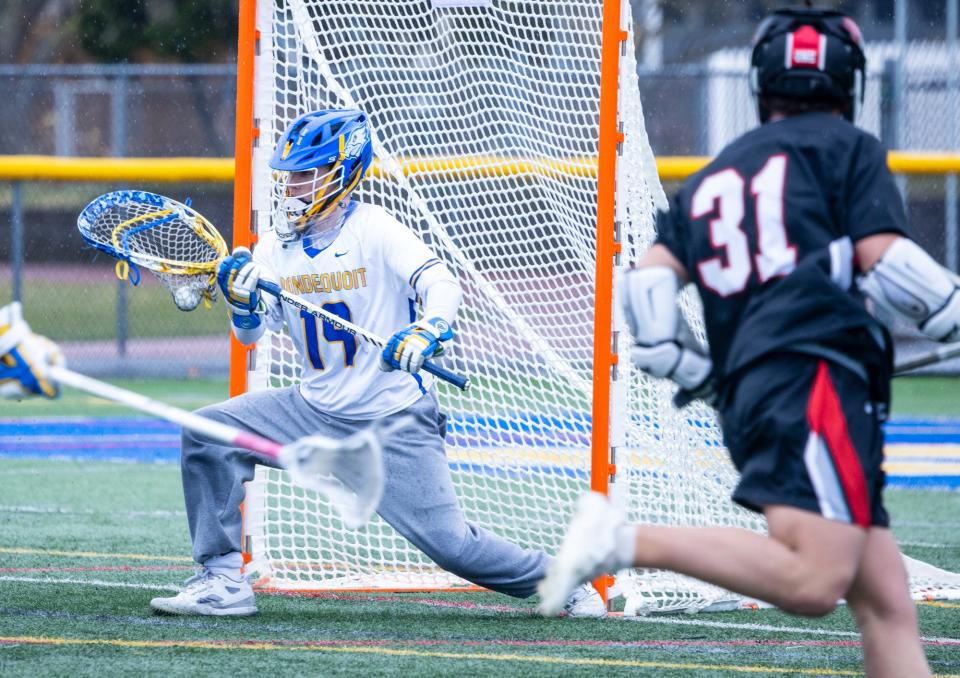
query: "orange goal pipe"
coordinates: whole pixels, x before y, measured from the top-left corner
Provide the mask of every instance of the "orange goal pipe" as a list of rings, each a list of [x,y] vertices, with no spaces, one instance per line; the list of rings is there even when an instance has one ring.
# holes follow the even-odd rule
[[[595,299],[594,308],[594,354],[591,444],[591,489],[604,494],[608,493],[611,468],[610,449],[610,436],[611,374],[618,357],[613,353],[612,334],[613,272],[615,255],[620,246],[615,240],[615,199],[618,146],[624,137],[620,131],[618,106],[621,47],[629,34],[621,28],[621,0],[604,0],[603,7],[599,117],[599,146],[597,176],[598,188],[597,209]],[[607,600],[608,577],[600,577],[594,584],[603,599]]]
[[[239,10],[238,50],[237,55],[237,100],[235,126],[235,167],[234,190],[233,245],[250,247],[254,240],[251,222],[252,192],[251,188],[253,145],[258,132],[255,127],[253,101],[254,66],[257,40],[256,21],[256,0],[241,0]],[[249,353],[252,349],[239,343],[231,333],[230,356],[230,397],[246,392]]]

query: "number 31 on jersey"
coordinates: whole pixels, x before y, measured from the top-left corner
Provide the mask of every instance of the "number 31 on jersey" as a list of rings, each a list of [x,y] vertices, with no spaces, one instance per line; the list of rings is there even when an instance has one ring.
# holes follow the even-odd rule
[[[702,283],[720,296],[725,297],[744,291],[754,266],[761,284],[773,278],[786,275],[795,268],[797,259],[796,247],[789,244],[784,219],[784,194],[787,169],[787,155],[779,154],[771,157],[749,183],[750,196],[754,204],[758,251],[751,257],[749,241],[742,227],[747,207],[746,180],[734,169],[728,168],[710,175],[703,179],[693,196],[691,207],[691,221],[713,214],[717,216],[709,222],[711,244],[715,249],[724,249],[726,262],[719,256],[706,259],[697,264]]]

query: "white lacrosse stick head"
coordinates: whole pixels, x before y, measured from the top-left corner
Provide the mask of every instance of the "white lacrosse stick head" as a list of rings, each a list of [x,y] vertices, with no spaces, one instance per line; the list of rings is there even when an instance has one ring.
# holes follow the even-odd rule
[[[329,499],[348,528],[356,529],[366,524],[379,504],[384,488],[384,471],[381,446],[375,427],[354,434],[344,439],[335,439],[317,435],[302,438],[283,447],[278,458],[296,484],[320,493]]]

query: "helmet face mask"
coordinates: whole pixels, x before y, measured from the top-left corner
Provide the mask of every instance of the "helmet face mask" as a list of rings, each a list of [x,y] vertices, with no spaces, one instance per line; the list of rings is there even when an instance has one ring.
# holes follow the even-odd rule
[[[866,63],[860,29],[850,17],[838,11],[822,9],[787,9],[777,11],[761,22],[755,34],[751,62],[751,87],[757,100],[761,122],[767,122],[772,115],[767,102],[772,99],[797,103],[798,107],[808,106],[810,110],[839,110],[851,123],[855,118],[864,93]]]
[[[274,217],[274,228],[279,238],[285,241],[296,239],[334,211],[335,207],[347,198],[343,190],[345,177],[344,166],[338,163],[333,165],[306,170],[296,171],[273,170],[273,201],[276,206]]]
[[[279,141],[270,162],[273,169],[272,196],[275,209],[273,217],[274,230],[281,241],[298,240],[307,230],[333,213],[339,205],[349,199],[349,195],[363,178],[373,159],[372,141],[365,114],[355,109],[333,109],[308,113],[295,120],[287,129]]]

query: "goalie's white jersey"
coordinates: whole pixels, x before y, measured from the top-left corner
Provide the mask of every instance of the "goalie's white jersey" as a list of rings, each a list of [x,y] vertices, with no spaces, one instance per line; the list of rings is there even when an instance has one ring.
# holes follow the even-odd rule
[[[263,234],[252,255],[286,291],[334,313],[356,325],[386,339],[416,320],[417,296],[427,296],[419,283],[423,272],[444,266],[416,235],[380,207],[352,201],[340,232],[329,246],[319,250],[311,248],[309,237],[288,244],[278,240],[272,231]],[[263,294],[268,310],[266,317],[267,326],[276,332],[284,323],[302,361],[300,391],[309,403],[322,412],[349,419],[371,419],[397,412],[413,404],[433,385],[432,376],[425,372],[414,375],[403,371],[384,372],[379,369],[380,350],[373,345],[276,299],[273,295]]]

